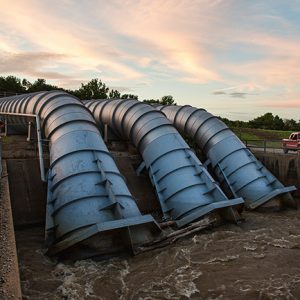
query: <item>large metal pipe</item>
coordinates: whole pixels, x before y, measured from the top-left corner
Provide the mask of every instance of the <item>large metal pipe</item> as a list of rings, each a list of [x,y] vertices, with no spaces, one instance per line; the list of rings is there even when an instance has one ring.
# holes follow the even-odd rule
[[[295,186],[286,187],[260,163],[250,151],[240,140],[222,121],[205,110],[189,106],[159,106],[155,107],[166,115],[166,116],[182,134],[193,139],[203,151],[208,159],[207,164],[211,164],[214,172],[220,182],[222,189],[227,191],[227,195],[231,195],[235,197],[244,197],[246,209],[254,209],[264,204],[268,201],[276,197],[280,200],[282,205],[290,206],[296,208],[297,204],[289,192],[296,190]]]
[[[51,244],[48,250],[48,254],[53,255],[65,253],[71,246],[73,256],[82,257],[111,253],[118,250],[131,249],[136,244],[150,240],[154,231],[160,231],[159,227],[150,215],[142,216],[134,200],[104,143],[91,114],[78,99],[66,93],[59,91],[54,91],[30,94],[0,99],[0,112],[10,112],[37,115],[41,123],[41,129],[45,138],[49,139],[50,155],[50,166],[48,174],[48,190],[46,228],[46,234]],[[7,116],[9,123],[18,123],[17,129],[26,132],[27,124],[26,116],[17,116]]]
[[[148,105],[135,100],[93,100],[85,102],[85,104],[93,114],[96,121],[103,130],[104,123],[109,126],[111,130],[121,138],[130,140],[137,148],[142,156],[150,178],[156,190],[165,219],[171,219],[175,220],[178,227],[183,226],[214,210],[224,208],[231,219],[235,219],[237,215],[236,211],[232,207],[243,203],[243,199],[240,198],[229,201],[227,198],[177,131],[162,113]]]

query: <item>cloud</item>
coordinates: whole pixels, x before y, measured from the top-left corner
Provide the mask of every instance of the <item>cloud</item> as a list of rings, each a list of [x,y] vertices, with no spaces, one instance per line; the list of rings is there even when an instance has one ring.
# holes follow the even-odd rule
[[[246,98],[246,96],[251,95],[259,95],[256,93],[257,94],[246,92],[242,92],[242,87],[240,86],[236,87],[231,87],[218,90],[212,92],[213,95],[229,95],[230,97],[237,98]],[[239,90],[237,91],[228,93],[227,91],[233,90],[235,89]]]
[[[110,88],[114,90],[116,90],[120,92],[121,93],[128,92],[126,93],[133,92],[133,90],[131,88],[123,86],[111,86]]]
[[[43,1],[31,0],[14,2],[1,0],[2,9],[0,23],[3,30],[0,34],[4,49],[8,50],[10,46],[7,40],[12,41],[4,32],[13,32],[15,50],[20,52],[21,39],[37,52],[63,53],[67,55],[67,62],[77,68],[78,73],[93,73],[113,81],[124,80],[143,80],[148,77],[154,80],[165,79],[187,83],[202,84],[217,82],[240,84],[239,80],[230,77],[243,77],[243,81],[263,82],[267,85],[280,84],[289,84],[289,73],[299,75],[295,66],[298,58],[287,60],[293,55],[298,55],[299,43],[290,39],[275,36],[268,33],[247,28],[244,24],[256,20],[258,23],[265,19],[274,20],[270,16],[261,13],[266,5],[236,5],[231,1],[194,1],[182,0],[175,3],[171,0],[162,1],[111,1],[106,3],[66,1],[56,2],[60,9],[56,9],[55,1]],[[239,62],[238,68],[234,59],[227,57],[220,63],[219,52],[235,46],[237,44],[251,45],[253,50],[260,48],[261,52],[268,53],[268,59]],[[240,27],[234,23],[246,17],[248,22],[242,22]],[[248,17],[243,7],[253,12]]]
[[[231,97],[236,98],[244,98],[248,95],[250,95],[249,93],[241,92],[233,92],[229,94]]]
[[[216,95],[226,95],[227,93],[223,91],[214,91],[213,94]]]
[[[233,78],[236,78],[230,83],[235,84],[241,80],[250,82],[256,86],[258,86],[261,91],[269,91],[275,88],[284,90],[285,89],[294,89],[299,85],[300,71],[300,40],[297,36],[292,38],[284,35],[277,35],[273,32],[262,31],[247,32],[236,34],[231,41],[232,45],[242,45],[247,49],[251,49],[250,53],[260,53],[259,57],[255,58],[233,61],[224,61],[221,68]],[[237,52],[237,55],[243,54]]]
[[[46,68],[53,66],[57,61],[63,61],[67,56],[63,54],[44,52],[18,52],[20,53],[5,52],[1,51],[0,54],[0,72],[3,74],[12,74],[16,73],[20,74],[49,79],[65,79],[71,77],[60,72],[52,71]]]
[[[112,41],[107,37],[107,33],[102,35],[101,27],[94,28],[89,24],[81,24],[82,12],[79,8],[80,5],[75,6],[69,2],[70,10],[66,2],[64,6],[57,3],[61,8],[58,12],[52,2],[29,0],[25,2],[21,1],[16,1],[13,3],[6,1],[1,1],[1,13],[0,24],[3,30],[0,37],[5,36],[5,32],[13,32],[17,36],[24,41],[22,45],[15,45],[17,52],[24,47],[24,43],[28,44],[31,50],[38,52],[61,53],[66,55],[66,63],[73,66],[77,73],[74,77],[80,77],[78,73],[87,73],[100,75],[104,73],[107,77],[111,76],[126,79],[134,79],[141,78],[142,74],[130,66],[121,59],[123,52],[112,45]],[[70,15],[70,11],[78,18],[74,21]]]
[[[212,57],[209,51],[200,43],[197,40],[201,39],[202,30],[195,35],[195,30],[191,30],[190,26],[196,23],[198,27],[208,27],[205,21],[210,22],[209,17],[204,17],[198,18],[194,12],[196,8],[199,12],[199,7],[196,2],[188,1],[179,1],[175,3],[167,0],[162,5],[161,1],[127,1],[125,6],[122,1],[114,1],[112,6],[108,5],[104,16],[102,11],[95,10],[95,17],[100,18],[123,37],[130,41],[130,50],[135,52],[135,54],[142,53],[142,56],[137,60],[141,67],[146,67],[157,71],[158,61],[160,70],[171,75],[171,79],[191,83],[205,83],[220,79],[220,75],[210,65]],[[190,24],[184,21],[190,15]],[[127,17],[125,18],[120,17],[120,12]],[[206,4],[210,1],[204,1]]]
[[[289,109],[300,108],[300,95],[299,98],[296,100],[290,100],[278,102],[270,100],[264,102],[264,103],[260,105],[264,107],[276,108],[280,108]]]

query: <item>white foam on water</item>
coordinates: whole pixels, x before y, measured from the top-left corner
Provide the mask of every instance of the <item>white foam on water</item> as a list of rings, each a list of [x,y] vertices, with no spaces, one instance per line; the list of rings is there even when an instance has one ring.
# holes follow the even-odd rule
[[[62,283],[58,288],[58,290],[63,298],[69,300],[78,300],[80,299],[80,295],[78,294],[77,289],[81,287],[79,285],[75,283],[76,277],[75,275],[68,266],[62,263],[59,263],[55,268],[54,272],[56,276],[60,277],[61,278],[63,282]]]
[[[198,234],[193,236],[192,241],[194,245],[193,246],[197,247],[201,247],[201,249],[205,250],[211,246],[213,246],[213,240],[211,236],[212,235],[206,234]]]
[[[123,267],[120,271],[119,273],[120,273],[119,279],[121,283],[122,287],[121,288],[121,294],[120,299],[127,299],[126,295],[129,290],[125,282],[125,281],[126,276],[130,273],[130,268],[127,260],[124,260],[122,263]]]
[[[130,299],[137,298],[142,300],[153,299],[182,299],[182,297],[190,298],[193,295],[200,292],[194,281],[204,274],[197,268],[192,267],[191,256],[191,249],[187,247],[184,247],[177,250],[172,258],[168,258],[168,260],[176,262],[177,266],[162,265],[164,268],[164,276],[159,276],[159,269],[157,269],[157,277],[154,276],[147,280],[139,287],[136,290]],[[168,255],[165,251],[164,259],[166,260]],[[158,260],[158,265],[160,265],[161,260]]]
[[[266,258],[265,257],[266,255],[262,253],[261,254],[255,253],[254,253],[252,257],[258,259]]]
[[[26,273],[21,285],[30,299],[57,299],[75,300],[82,299],[125,300],[129,299],[152,300],[168,299],[172,300],[193,299],[232,299],[229,297],[240,297],[234,299],[251,299],[255,297],[264,300],[295,299],[295,295],[299,293],[300,275],[297,276],[297,262],[290,264],[291,259],[289,255],[297,254],[297,249],[292,254],[290,249],[299,248],[300,240],[299,231],[296,226],[290,228],[285,224],[286,231],[282,230],[284,217],[280,218],[274,224],[272,216],[266,219],[275,229],[266,227],[253,230],[245,225],[242,229],[238,227],[226,227],[232,229],[223,231],[219,228],[208,233],[195,235],[177,242],[165,248],[144,253],[134,257],[125,259],[116,258],[98,262],[92,260],[78,261],[72,265],[58,264],[43,256],[43,250],[37,250],[33,253],[43,261],[40,265],[41,282],[45,285],[49,278],[58,282],[49,283],[49,289],[62,283],[57,289],[47,292],[34,290],[39,279],[33,276],[37,265],[33,264],[28,269],[24,259],[25,266],[20,265],[21,274]],[[288,263],[286,267],[282,264],[276,268],[276,264],[282,257]],[[48,270],[53,269],[48,278],[42,269],[46,265]],[[259,220],[258,227],[262,224],[262,216],[251,213]],[[216,274],[216,279],[212,278],[212,274]],[[262,268],[257,270],[258,263]]]
[[[292,294],[290,289],[289,287],[289,283],[285,282],[281,280],[270,280],[272,281],[265,282],[262,288],[260,289],[259,296],[260,299],[287,299],[296,299]]]
[[[206,261],[200,262],[203,264],[213,264],[218,263],[229,262],[237,259],[241,256],[239,255],[228,255],[224,257],[217,257],[210,259]]]
[[[254,290],[253,289],[251,285],[247,285],[243,286],[240,286],[239,290],[244,293],[247,292]]]
[[[269,245],[280,248],[285,248],[290,249],[294,247],[295,243],[292,242],[282,237],[283,238],[278,239],[274,239],[269,242],[268,241],[268,245]]]
[[[93,286],[89,283],[88,282],[85,286],[84,291],[85,296],[93,296],[94,292],[93,290]]]
[[[253,251],[257,250],[257,246],[253,245],[246,245],[242,247],[247,251]]]

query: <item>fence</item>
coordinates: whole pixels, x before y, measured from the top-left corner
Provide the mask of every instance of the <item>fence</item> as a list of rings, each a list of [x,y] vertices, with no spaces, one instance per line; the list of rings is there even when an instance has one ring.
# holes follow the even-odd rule
[[[255,151],[260,151],[266,153],[266,152],[277,153],[283,153],[282,140],[270,140],[272,139],[264,140],[256,140],[252,139],[254,140],[242,140],[243,142],[246,146],[248,148]],[[300,155],[300,151],[293,151],[289,150],[289,154]]]
[[[0,98],[12,96],[19,95],[20,93],[11,92],[1,91],[0,92]]]

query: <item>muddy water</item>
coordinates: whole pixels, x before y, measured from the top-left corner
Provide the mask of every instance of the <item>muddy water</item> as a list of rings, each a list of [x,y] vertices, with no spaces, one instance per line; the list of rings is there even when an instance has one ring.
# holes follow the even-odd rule
[[[300,211],[287,211],[286,212],[250,213],[243,214],[247,221],[239,226],[229,225],[222,226],[185,239],[169,247],[141,254],[135,257],[116,258],[100,262],[90,260],[84,261],[78,261],[73,264],[65,264],[52,261],[43,256],[42,251],[43,228],[21,230],[17,234],[18,247],[23,294],[25,299],[206,299],[300,299]]]

